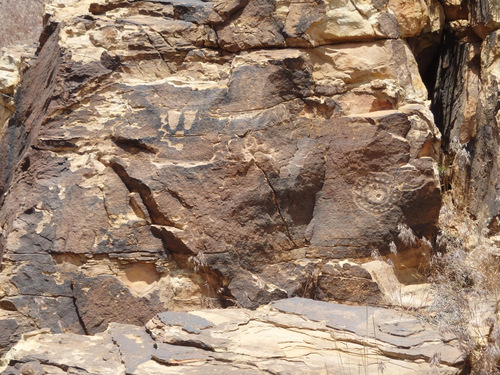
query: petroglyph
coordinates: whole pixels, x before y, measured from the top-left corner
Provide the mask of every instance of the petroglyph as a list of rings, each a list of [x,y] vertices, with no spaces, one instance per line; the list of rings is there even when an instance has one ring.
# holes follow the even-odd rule
[[[196,118],[197,111],[187,110],[188,111],[169,110],[167,118],[169,128],[172,130],[182,131],[185,130],[190,130]]]
[[[395,195],[394,188],[394,180],[392,176],[386,173],[369,173],[369,174],[358,179],[353,190],[354,201],[358,207],[370,213],[379,215],[391,209],[393,205]]]

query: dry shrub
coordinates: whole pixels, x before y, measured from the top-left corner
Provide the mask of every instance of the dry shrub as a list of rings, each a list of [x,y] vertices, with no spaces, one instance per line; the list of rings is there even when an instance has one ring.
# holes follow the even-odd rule
[[[472,249],[467,249],[464,243],[466,238],[459,235],[453,235],[445,231],[438,236],[437,249],[432,261],[432,279],[436,297],[434,302],[430,309],[431,315],[438,324],[441,331],[456,335],[467,358],[471,374],[500,374],[500,325],[498,311],[500,280],[500,263],[497,254],[498,249],[493,245],[479,244]]]

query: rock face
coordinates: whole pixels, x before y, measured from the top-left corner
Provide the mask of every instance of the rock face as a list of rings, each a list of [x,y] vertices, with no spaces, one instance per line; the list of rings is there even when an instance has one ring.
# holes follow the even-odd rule
[[[69,374],[82,373],[150,375],[155,374],[266,374],[270,373],[291,374],[302,372],[309,374],[375,373],[394,374],[458,374],[462,362],[461,353],[453,337],[442,337],[431,327],[408,315],[381,308],[350,306],[298,298],[278,301],[254,311],[242,309],[206,310],[161,313],[147,323],[146,328],[113,323],[106,332],[91,337],[72,334],[34,334],[25,338],[6,355],[2,374],[9,375],[25,374],[34,371],[41,374]]]
[[[498,79],[500,75],[499,48],[500,9],[498,1],[484,1],[444,4],[448,21],[446,25],[444,47],[440,57],[438,77],[434,94],[433,105],[437,123],[443,134],[443,146],[445,153],[442,163],[446,173],[446,184],[455,206],[476,222],[480,236],[496,235],[495,222],[499,214],[498,185],[499,177],[498,173],[499,123],[500,105]]]
[[[46,3],[47,20],[36,59],[23,74],[20,86],[12,85],[12,116],[0,130],[0,209],[2,269],[0,275],[0,321],[7,329],[0,334],[0,350],[7,348],[22,332],[37,328],[49,328],[55,333],[99,333],[111,322],[143,325],[159,311],[235,305],[250,309],[280,298],[297,296],[375,304],[384,304],[383,292],[363,265],[374,253],[389,254],[391,241],[402,253],[395,260],[397,272],[418,267],[422,261],[420,244],[404,242],[398,236],[402,223],[420,238],[433,239],[441,202],[436,160],[439,134],[427,105],[427,93],[411,49],[400,36],[422,38],[435,32],[442,13],[436,1],[416,2],[413,8],[397,1],[212,1],[51,0]]]
[[[2,17],[2,21],[0,25],[0,48],[22,45],[36,45],[42,29],[42,20],[44,0],[3,0],[1,5]]]
[[[14,98],[17,87],[19,87],[21,71],[26,69],[36,50],[37,44],[42,28],[43,0],[4,0],[0,5],[1,18],[0,27],[0,136],[5,123],[15,110],[14,105]]]

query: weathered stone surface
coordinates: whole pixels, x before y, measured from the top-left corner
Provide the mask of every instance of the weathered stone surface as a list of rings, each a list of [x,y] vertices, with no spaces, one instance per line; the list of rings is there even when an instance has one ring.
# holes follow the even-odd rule
[[[441,234],[439,243],[440,251],[444,253],[441,264],[450,272],[436,272],[439,287],[433,308],[441,314],[439,306],[447,305],[457,294],[449,291],[454,284],[454,275],[460,267],[473,277],[474,282],[467,282],[475,292],[467,292],[464,311],[471,311],[469,318],[457,320],[453,325],[465,322],[464,331],[476,340],[488,331],[490,322],[497,326],[497,317],[492,318],[489,306],[496,305],[496,289],[497,281],[493,281],[498,273],[486,271],[498,265],[499,235],[498,152],[500,102],[498,96],[499,58],[498,19],[499,14],[498,2],[484,1],[445,1],[444,5],[448,20],[435,88],[433,105],[437,123],[444,135],[443,139],[440,171],[444,188],[443,207],[440,217]],[[476,354],[470,355],[472,372],[494,373],[497,360],[490,360],[480,353],[489,353],[495,340],[489,340],[470,350]],[[450,321],[450,315],[445,313],[441,315],[442,321]],[[479,299],[472,297],[469,303],[469,295],[482,295]],[[460,309],[454,307],[449,310],[454,312]]]
[[[9,299],[3,299],[2,303],[10,307],[24,316],[32,318],[37,327],[43,327],[50,328],[52,332],[57,333],[71,332],[84,333],[80,324],[79,318],[76,311],[73,298],[61,297],[22,296],[17,296]]]
[[[430,284],[421,279],[415,281],[414,274],[415,265],[409,267],[405,264],[411,259],[407,259],[408,253],[399,253],[390,260],[396,265],[401,268],[397,269],[386,262],[382,260],[376,260],[362,264],[363,269],[369,272],[372,278],[380,290],[382,297],[386,304],[393,306],[403,306],[407,308],[421,310],[430,306],[434,300],[435,294]],[[430,261],[424,262],[424,266]],[[404,258],[402,260],[396,258]]]
[[[480,43],[463,42],[459,43],[453,43],[459,32],[460,24],[452,22],[445,32],[444,40],[446,48],[442,50],[440,68],[438,72],[439,80],[436,84],[437,88],[434,93],[434,110],[436,122],[441,129],[445,147],[454,147],[456,152],[460,144],[468,143],[477,132],[476,123],[477,100],[479,99],[480,85],[480,62],[479,57]]]
[[[358,41],[391,38],[397,38],[400,34],[398,24],[394,16],[387,7],[387,2],[381,1],[374,2],[361,0],[351,1],[331,1],[325,2],[307,1],[301,2],[257,0],[231,2],[227,5],[222,5],[216,2],[211,18],[216,25],[215,29],[220,42],[221,47],[233,51],[252,48],[294,46],[312,46],[351,41]]]
[[[500,208],[496,186],[500,177],[498,173],[499,161],[498,157],[499,149],[499,143],[498,139],[500,118],[500,102],[499,91],[500,63],[498,59],[500,55],[500,31],[497,30],[489,35],[483,42],[481,52],[481,84],[483,88],[480,94],[477,115],[478,126],[477,135],[472,143],[470,173],[471,178],[470,185],[472,192],[472,209],[480,219],[489,222],[500,213]]]
[[[442,50],[433,106],[436,114],[436,122],[443,132],[443,147],[447,153],[442,162],[445,183],[454,205],[464,213],[463,218],[469,215],[475,220],[478,233],[488,234],[487,226],[494,222],[499,213],[497,188],[498,176],[498,116],[499,110],[498,87],[499,66],[497,61],[499,54],[498,47],[499,43],[498,30],[491,33],[487,30],[485,35],[479,35],[483,41],[477,35],[477,29],[474,23],[462,20],[450,22],[445,33],[446,48]],[[484,11],[483,17],[493,20],[492,16],[485,15],[497,5],[483,1],[470,5],[470,15],[473,19]]]
[[[163,323],[171,322],[172,334],[155,348],[143,330],[117,326],[102,339],[118,348],[127,373],[176,373],[175,365],[185,366],[185,373],[203,373],[207,368],[226,373],[287,372],[275,358],[237,362],[217,350],[230,346],[226,337],[204,337],[217,324],[204,316],[187,320],[187,315],[173,310],[195,310],[205,306],[255,308],[276,299],[297,296],[367,304],[398,304],[417,309],[429,305],[427,284],[416,285],[427,270],[441,202],[436,161],[438,157],[447,206],[441,217],[451,216],[450,205],[456,206],[448,225],[468,249],[474,241],[497,255],[500,239],[498,186],[499,56],[499,1],[468,1],[331,0],[327,1],[248,0],[220,1],[46,0],[45,29],[41,32],[41,2],[3,1],[10,13],[23,6],[26,11],[17,20],[0,8],[0,39],[0,72],[0,353],[6,350],[27,330],[46,327],[56,332],[98,333],[113,321],[142,325],[157,312],[168,309]],[[399,321],[389,311],[364,308],[374,321],[380,313],[392,318],[372,327],[384,356],[429,360],[442,343],[410,318]],[[224,312],[248,327],[252,341],[233,351],[249,357],[260,350],[254,328],[264,329],[272,347],[281,328],[252,312]],[[10,367],[12,373],[84,373],[84,369],[56,366],[28,356]],[[315,314],[320,305],[292,301],[275,305],[282,311],[301,311],[312,319],[332,321],[328,329],[336,329],[345,308],[335,307],[331,315]],[[400,224],[407,224],[418,238],[408,244],[397,236]],[[429,109],[425,84],[430,90],[436,122],[443,134],[442,146]],[[307,354],[308,365],[297,364],[296,372],[325,367]],[[12,22],[26,23],[20,33],[11,33]],[[351,321],[350,331],[363,336],[363,328]],[[149,353],[144,360],[133,351]],[[40,39],[40,49],[28,45]]]
[[[114,277],[108,276],[102,276],[93,278],[80,278],[73,283],[73,293],[75,301],[75,305],[78,313],[81,317],[81,322],[86,333],[93,334],[104,331],[110,322],[126,323],[140,325],[144,324],[154,315],[154,311],[160,310],[163,305],[159,300],[151,300],[147,298],[140,298],[133,296],[128,287]]]
[[[419,0],[410,2],[399,0],[389,0],[389,6],[393,11],[400,27],[402,37],[407,37],[419,34],[423,29],[429,18],[429,11],[425,0]]]
[[[379,373],[383,370],[384,374],[459,374],[463,358],[454,337],[441,337],[434,328],[406,314],[388,309],[341,305],[298,298],[274,302],[255,311],[240,309],[215,309],[173,314],[169,312],[160,314],[146,325],[149,334],[141,327],[113,323],[107,331],[95,337],[68,335],[41,335],[25,338],[8,353],[3,364],[7,374],[16,373],[12,369],[21,364],[39,365],[46,369],[56,365],[66,373],[71,373],[68,369],[78,367],[90,371],[102,364],[101,374],[109,373],[112,365],[116,374],[124,373],[137,375],[148,374],[255,374],[274,373],[291,374],[301,370],[308,374],[351,373]],[[62,344],[79,356],[72,358],[57,352]],[[440,352],[441,362],[436,366],[428,362]],[[102,351],[95,353],[96,345],[101,345]]]
[[[500,5],[497,1],[491,0],[481,0],[479,1],[468,1],[469,5],[470,13],[469,17],[471,21],[472,28],[477,35],[483,39],[490,33],[495,30],[500,28]]]
[[[50,1],[46,2],[47,20],[36,59],[22,75],[7,83],[17,98],[3,118],[11,117],[0,132],[0,208],[2,269],[0,276],[0,303],[28,317],[24,329],[49,327],[56,332],[102,332],[110,321],[142,325],[158,311],[234,306],[253,308],[277,299],[296,296],[375,304],[387,302],[379,286],[361,266],[376,251],[386,255],[393,240],[409,255],[413,248],[397,241],[398,225],[405,222],[419,237],[433,238],[441,200],[436,166],[438,133],[427,105],[427,93],[408,42],[398,37],[439,32],[439,7],[433,0],[416,4],[414,9],[396,1],[357,1],[301,2],[256,0],[242,1]],[[337,272],[337,266],[347,258],[352,267]]]
[[[3,49],[0,52],[0,62],[1,66],[0,75],[0,128],[3,133],[4,124],[13,113],[15,109],[14,106],[14,97],[15,91],[20,79],[20,74],[21,60],[19,56],[5,53]]]
[[[104,337],[92,336],[82,336],[74,334],[52,334],[34,332],[35,334],[22,338],[27,345],[21,345],[12,349],[5,359],[7,367],[0,368],[3,374],[26,374],[22,368],[29,363],[34,367],[43,368],[41,374],[86,374],[95,374],[110,375],[125,374],[125,367],[121,361],[118,347],[110,340]]]
[[[462,19],[468,19],[468,1],[456,0],[445,0],[442,2],[446,17],[446,19],[452,21]]]
[[[27,318],[20,313],[12,310],[12,308],[3,304],[2,309],[4,310],[1,316],[0,325],[0,332],[2,332],[0,344],[0,350],[2,353],[7,351],[11,347],[21,338],[22,333],[33,330],[37,328],[33,322],[28,318]]]
[[[0,4],[1,21],[0,26],[0,48],[36,44],[38,40],[42,27],[43,4],[45,0],[3,0]]]
[[[341,265],[337,264],[325,263],[318,276],[317,298],[324,301],[345,301],[367,303],[372,305],[381,304],[381,295],[378,284],[372,278],[369,272],[359,266],[346,263]]]
[[[120,358],[125,367],[126,374],[134,374],[138,366],[152,358],[152,355],[158,353],[157,347],[151,337],[142,326],[134,326],[122,324],[112,323],[103,335],[106,338],[116,345],[120,354]]]
[[[407,41],[414,55],[417,62],[420,74],[425,85],[432,92],[435,84],[436,78],[437,61],[439,57],[441,48],[443,44],[443,30],[445,23],[445,12],[441,2],[431,0],[427,0],[426,5],[429,16],[424,21],[423,27],[420,33],[408,38]]]
[[[443,337],[436,331],[427,331],[425,324],[410,316],[386,309],[362,306],[348,306],[294,297],[290,299],[273,302],[272,306],[280,311],[303,315],[314,321],[326,321],[326,325],[331,328],[352,332],[362,337],[369,336],[402,348],[409,348],[427,341],[437,341],[441,339],[446,342],[452,340],[453,336]],[[448,359],[442,359],[446,362],[451,363],[457,359],[455,355],[459,353],[456,349],[450,351]],[[403,334],[400,327],[406,327]]]
[[[43,4],[43,0],[5,0],[0,3],[0,116],[0,137],[2,137],[5,129],[6,123],[15,110],[14,98],[20,82],[22,71],[26,69],[33,58],[42,27]],[[0,184],[0,191],[3,189]]]

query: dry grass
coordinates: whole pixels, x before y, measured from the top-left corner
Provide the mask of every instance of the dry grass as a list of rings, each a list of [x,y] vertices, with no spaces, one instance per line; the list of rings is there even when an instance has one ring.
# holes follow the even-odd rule
[[[400,223],[398,238],[405,245],[416,248],[426,247],[433,252],[429,276],[432,283],[432,305],[427,309],[419,310],[425,319],[437,324],[443,334],[450,333],[456,336],[467,360],[468,373],[475,375],[485,375],[500,374],[500,248],[489,238],[475,221],[456,211],[451,201],[446,199],[440,214],[440,232],[434,245],[425,238],[417,238],[408,226]],[[390,254],[397,255],[397,248],[394,243],[389,243]],[[371,254],[374,260],[384,261],[377,250]],[[395,297],[392,302],[396,305],[403,304],[401,296],[400,301]],[[434,358],[433,362],[439,362],[439,358]]]
[[[458,213],[453,211],[453,206],[444,204],[441,214],[441,231],[438,237],[432,262],[432,279],[436,297],[430,309],[430,316],[439,326],[442,331],[452,333],[458,337],[461,346],[468,359],[471,374],[500,374],[500,321],[499,317],[500,267],[499,248],[483,234],[473,222],[460,217]]]

